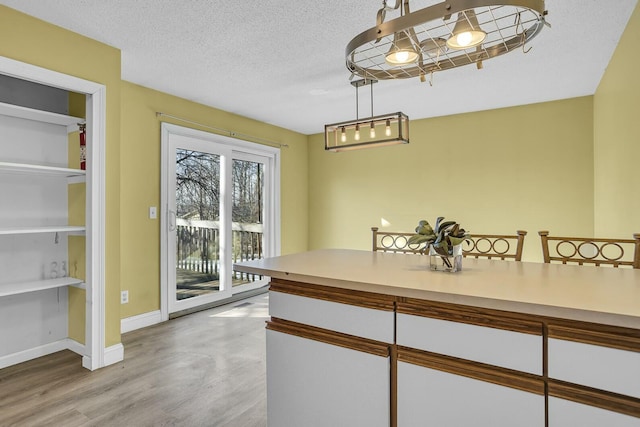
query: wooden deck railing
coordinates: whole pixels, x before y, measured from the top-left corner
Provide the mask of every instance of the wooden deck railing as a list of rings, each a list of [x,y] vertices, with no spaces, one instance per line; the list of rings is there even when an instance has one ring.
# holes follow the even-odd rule
[[[178,219],[176,224],[177,228],[176,251],[177,267],[182,269],[211,275],[219,278],[220,266],[220,225],[218,221],[189,220]],[[232,227],[232,263],[263,258],[263,224],[255,224],[239,223],[233,222]],[[253,281],[256,276],[251,274],[242,273],[233,271],[233,279]]]

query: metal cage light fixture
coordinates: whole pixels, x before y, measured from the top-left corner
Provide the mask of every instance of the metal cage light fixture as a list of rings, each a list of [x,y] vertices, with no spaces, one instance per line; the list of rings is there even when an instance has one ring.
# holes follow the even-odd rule
[[[450,0],[411,12],[408,0],[396,0],[390,7],[385,0],[382,8],[378,11],[376,25],[353,38],[348,44],[345,51],[346,65],[351,73],[364,79],[380,80],[419,77],[424,80],[425,75],[475,63],[481,69],[483,61],[522,48],[526,53],[525,44],[539,34],[545,24],[546,13],[544,0]],[[386,13],[400,8],[400,16],[384,23]]]
[[[373,85],[378,80],[363,79],[350,82],[356,89],[356,119],[349,121],[325,125],[325,150],[336,152],[353,150],[377,146],[384,146],[409,143],[409,118],[401,112],[374,116],[373,105]],[[371,89],[371,116],[359,119],[359,88],[368,85]]]
[[[452,49],[458,50],[478,46],[485,40],[487,34],[482,30],[480,26],[474,10],[472,9],[457,13],[458,17],[450,38],[446,42],[447,46]]]

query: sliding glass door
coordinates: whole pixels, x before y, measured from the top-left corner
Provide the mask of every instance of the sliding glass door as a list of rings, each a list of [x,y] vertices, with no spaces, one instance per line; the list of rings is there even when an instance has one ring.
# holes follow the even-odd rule
[[[170,210],[172,216],[175,215],[175,222],[171,230],[175,240],[175,261],[171,263],[175,268],[175,300],[180,301],[219,292],[221,270],[220,259],[220,196],[221,192],[220,165],[221,156],[217,154],[175,147],[175,208]]]
[[[265,162],[261,157],[244,153],[237,153],[232,162],[232,263],[248,260],[263,258],[264,217],[265,173]],[[232,286],[243,286],[260,280],[259,276],[246,274],[238,272],[232,272]]]
[[[275,255],[278,249],[277,238],[277,188],[276,184],[277,150],[266,147],[163,123],[163,152],[165,167],[163,171],[163,202],[166,218],[163,222],[163,255],[164,285],[163,302],[167,314],[189,309],[231,297],[235,294],[267,285],[267,277],[233,272],[232,263]]]

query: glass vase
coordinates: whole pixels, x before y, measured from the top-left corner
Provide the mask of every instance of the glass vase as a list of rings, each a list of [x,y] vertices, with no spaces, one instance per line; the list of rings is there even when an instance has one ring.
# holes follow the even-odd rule
[[[432,246],[429,247],[429,261],[430,269],[436,271],[458,272],[462,270],[462,244],[460,244],[452,247],[448,256],[438,254]]]

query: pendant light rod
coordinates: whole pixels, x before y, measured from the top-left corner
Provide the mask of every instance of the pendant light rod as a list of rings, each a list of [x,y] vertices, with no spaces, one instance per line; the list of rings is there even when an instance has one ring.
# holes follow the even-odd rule
[[[373,84],[379,81],[375,79],[361,79],[359,80],[351,81],[350,84],[355,87],[356,91],[356,120],[360,119],[359,118],[359,88],[363,86],[370,85],[371,87],[371,115],[373,118]]]
[[[371,111],[371,116],[373,119],[374,113],[373,115],[374,110],[373,105],[373,86],[372,84],[370,85],[371,91],[370,89]]]
[[[360,119],[359,118],[359,96],[358,98],[359,90],[359,86],[357,86],[355,87],[356,93],[356,120]]]

